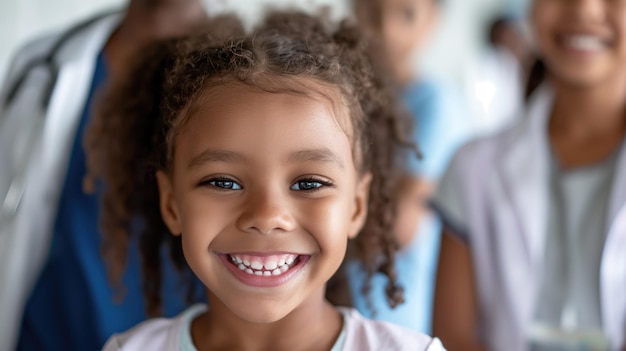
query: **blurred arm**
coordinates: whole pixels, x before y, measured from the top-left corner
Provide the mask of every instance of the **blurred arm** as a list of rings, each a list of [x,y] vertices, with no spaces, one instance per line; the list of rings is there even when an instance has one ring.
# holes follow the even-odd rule
[[[473,268],[469,247],[458,239],[449,231],[444,229],[442,238],[436,285],[434,308],[433,335],[441,339],[445,347],[450,351],[484,351],[488,350],[479,342],[477,333],[478,325],[478,310]]]
[[[397,217],[394,226],[394,232],[400,247],[404,247],[408,246],[417,234],[420,222],[429,210],[427,203],[434,193],[435,183],[430,181],[423,180],[416,177],[411,177],[407,176],[400,184],[401,184],[397,191],[399,200],[397,210]]]

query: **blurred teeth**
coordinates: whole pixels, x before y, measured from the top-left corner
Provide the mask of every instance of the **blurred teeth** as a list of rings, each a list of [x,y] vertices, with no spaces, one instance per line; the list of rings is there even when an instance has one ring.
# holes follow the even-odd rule
[[[596,36],[588,35],[572,35],[565,38],[566,45],[577,50],[586,51],[597,51],[601,50],[605,48],[605,44],[603,40]]]

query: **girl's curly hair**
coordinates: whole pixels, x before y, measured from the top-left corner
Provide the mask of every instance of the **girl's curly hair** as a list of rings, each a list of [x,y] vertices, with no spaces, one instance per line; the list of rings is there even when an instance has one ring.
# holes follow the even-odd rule
[[[365,226],[359,235],[350,245],[349,252],[364,263],[368,276],[363,292],[368,293],[370,278],[379,271],[388,277],[386,293],[390,306],[403,302],[402,288],[398,284],[394,264],[397,247],[392,231],[392,224],[395,217],[394,186],[401,170],[398,154],[404,149],[414,149],[413,145],[406,136],[410,119],[396,108],[394,88],[383,73],[383,65],[370,55],[371,45],[362,37],[358,28],[346,22],[333,26],[321,18],[301,13],[271,13],[251,34],[243,35],[239,25],[228,31],[221,27],[220,35],[209,33],[187,38],[160,42],[143,51],[142,58],[125,80],[111,85],[102,99],[85,141],[88,157],[87,186],[100,178],[104,184],[102,202],[101,225],[104,237],[102,251],[112,283],[121,288],[121,278],[127,262],[127,253],[131,237],[138,236],[142,259],[143,287],[149,315],[158,315],[161,309],[161,246],[166,245],[174,265],[190,279],[190,295],[193,285],[193,277],[184,260],[180,238],[170,234],[161,217],[155,172],[170,167],[172,148],[171,142],[188,115],[186,111],[207,88],[234,82],[246,84],[270,92],[289,92],[306,94],[306,80],[338,88],[350,113],[355,151],[361,171],[373,174],[369,199],[369,211]]]

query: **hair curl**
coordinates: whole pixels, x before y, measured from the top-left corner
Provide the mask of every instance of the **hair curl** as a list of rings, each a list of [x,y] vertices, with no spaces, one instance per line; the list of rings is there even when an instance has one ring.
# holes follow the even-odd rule
[[[88,157],[88,184],[99,178],[105,183],[102,201],[101,225],[104,237],[102,251],[112,283],[119,288],[131,237],[138,235],[142,259],[143,285],[149,315],[158,315],[161,309],[161,246],[166,245],[174,265],[188,277],[192,276],[183,256],[180,237],[171,236],[161,217],[155,172],[170,167],[173,146],[171,141],[188,115],[186,111],[207,88],[230,82],[242,83],[271,92],[283,92],[287,86],[296,93],[305,93],[287,82],[296,82],[301,78],[338,88],[351,114],[354,147],[360,159],[361,172],[372,172],[368,217],[360,234],[350,245],[349,252],[364,262],[368,277],[362,291],[369,292],[371,277],[379,271],[388,277],[386,292],[389,305],[394,306],[403,301],[402,289],[398,284],[394,264],[397,245],[391,227],[395,217],[394,186],[401,172],[398,155],[402,149],[415,149],[405,133],[410,119],[396,108],[393,86],[382,72],[382,63],[372,59],[371,46],[362,37],[358,28],[346,22],[333,27],[321,18],[300,13],[283,13],[270,14],[251,34],[243,35],[239,25],[227,32],[223,27],[220,35],[209,33],[187,38],[156,43],[144,51],[141,59],[126,80],[111,85],[101,101],[85,141]],[[135,225],[139,221],[143,226],[138,230]]]

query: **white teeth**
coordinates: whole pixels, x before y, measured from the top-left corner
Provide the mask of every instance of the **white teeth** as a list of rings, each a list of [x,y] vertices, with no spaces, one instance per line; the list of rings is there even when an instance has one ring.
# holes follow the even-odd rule
[[[596,51],[604,49],[605,45],[603,41],[599,38],[595,36],[589,35],[573,35],[566,38],[566,43],[570,46],[575,49],[587,51]]]
[[[278,263],[275,261],[268,261],[264,264],[264,268],[267,270],[271,271],[277,268],[278,267]]]
[[[278,261],[270,259],[264,264],[257,260],[251,261],[235,255],[230,255],[230,259],[236,267],[247,274],[266,277],[274,276],[278,276],[289,270],[298,256],[296,255],[285,255],[288,257],[281,257]]]

